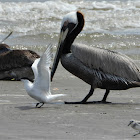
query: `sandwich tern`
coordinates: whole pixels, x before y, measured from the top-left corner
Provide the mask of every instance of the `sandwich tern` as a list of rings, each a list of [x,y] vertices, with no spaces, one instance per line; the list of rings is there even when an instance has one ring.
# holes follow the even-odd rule
[[[50,76],[51,72],[50,67],[52,56],[52,45],[49,45],[44,53],[40,58],[36,59],[32,65],[32,69],[35,76],[34,82],[29,81],[27,77],[25,78],[23,78],[20,80],[24,82],[24,86],[26,90],[26,91],[29,95],[30,96],[36,100],[40,102],[36,104],[37,109],[38,108],[40,108],[45,104],[43,103],[47,103],[52,100],[58,97],[63,96],[65,95],[63,94],[58,94],[52,95],[50,89]],[[39,105],[40,104],[42,105]]]

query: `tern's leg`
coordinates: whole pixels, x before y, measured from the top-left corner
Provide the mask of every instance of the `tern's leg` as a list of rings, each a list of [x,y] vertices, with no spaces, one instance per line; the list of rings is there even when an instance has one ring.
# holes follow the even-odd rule
[[[37,108],[40,103],[37,103],[36,105],[36,109]]]
[[[94,89],[93,87],[92,89],[92,85],[89,92],[87,95],[82,101],[78,102],[65,102],[65,104],[86,104],[88,99],[93,95]]]
[[[42,102],[36,104],[36,108],[41,108],[44,104],[45,103]],[[37,106],[41,103],[43,103],[39,106]]]
[[[135,136],[139,134],[140,134],[140,130],[139,133],[132,135]]]

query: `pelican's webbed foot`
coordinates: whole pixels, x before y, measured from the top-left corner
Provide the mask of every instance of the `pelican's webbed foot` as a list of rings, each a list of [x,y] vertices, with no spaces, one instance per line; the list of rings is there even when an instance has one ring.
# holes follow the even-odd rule
[[[100,101],[91,101],[87,102],[88,99],[93,95],[94,89],[91,85],[91,87],[89,93],[87,95],[82,101],[78,102],[63,102],[66,104],[107,104],[112,102],[107,102],[106,100],[108,95],[110,91],[111,90],[106,89],[105,95],[104,96],[102,100]]]
[[[84,101],[76,102],[63,102],[66,104],[108,104],[112,102],[102,101],[104,100],[100,101],[94,101],[82,102]]]
[[[36,108],[40,108],[45,104],[42,102],[40,102],[36,104]],[[41,104],[40,106],[38,105]]]
[[[87,102],[80,101],[78,102],[63,102],[66,104],[86,104]]]
[[[102,104],[109,104],[113,102],[109,102],[102,100],[100,101],[94,101],[92,102],[99,104],[97,103]]]

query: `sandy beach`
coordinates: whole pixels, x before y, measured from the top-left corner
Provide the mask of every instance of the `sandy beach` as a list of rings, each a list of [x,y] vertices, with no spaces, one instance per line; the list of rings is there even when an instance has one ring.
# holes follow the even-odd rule
[[[35,108],[36,101],[29,97],[24,89],[22,82],[18,81],[0,81],[0,139],[7,140],[7,139],[20,140],[47,140],[54,140],[58,139],[73,140],[85,140],[89,139],[100,140],[108,139],[113,140],[125,140],[140,139],[140,135],[135,137],[131,135],[136,133],[132,128],[127,126],[130,120],[131,119],[140,120],[139,116],[140,106],[140,99],[139,88],[132,89],[124,91],[111,91],[111,92],[107,100],[113,103],[109,104],[101,104],[71,105],[67,105],[62,102],[67,101],[79,101],[83,99],[89,90],[89,85],[88,85],[79,79],[75,77],[68,72],[59,64],[59,67],[57,71],[51,86],[52,94],[58,93],[62,93],[68,95],[51,103],[46,104],[41,108]],[[104,94],[105,90],[96,89],[94,94],[90,100],[90,101],[97,100],[101,100]]]
[[[136,88],[123,91],[111,91],[108,97],[107,101],[113,102],[110,104],[102,104],[68,105],[64,104],[64,101],[80,101],[89,93],[90,86],[67,71],[60,64],[55,74],[51,87],[52,94],[67,94],[65,96],[45,105],[41,108],[34,108],[37,102],[28,96],[21,81],[0,81],[0,140],[140,140],[140,135],[132,136],[138,132],[127,126],[131,119],[140,120],[140,88]],[[81,11],[85,18],[85,25],[82,31],[75,40],[76,43],[86,44],[87,46],[94,47],[98,47],[120,52],[128,56],[138,62],[140,68],[140,2],[136,0],[116,0],[118,1],[110,0],[84,0],[80,1],[68,0],[61,0],[57,1],[51,0],[0,0],[0,42],[13,30],[13,34],[4,42],[7,44],[13,49],[29,49],[42,54],[49,43],[53,44],[55,50],[56,50],[59,38],[59,34],[61,29],[61,23],[64,16],[70,12],[75,11]],[[89,101],[97,101],[102,99],[106,90],[96,89]]]

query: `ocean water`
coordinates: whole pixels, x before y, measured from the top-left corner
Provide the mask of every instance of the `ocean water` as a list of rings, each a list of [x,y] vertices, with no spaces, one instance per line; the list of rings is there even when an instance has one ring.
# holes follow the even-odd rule
[[[127,55],[135,60],[140,60],[140,0],[104,0],[81,0],[83,1],[77,0],[78,1],[70,0],[0,0],[0,40],[2,40],[6,35],[12,31],[13,33],[5,42],[13,48],[16,49],[31,49],[37,52],[42,52],[50,42],[56,47],[57,47],[61,23],[61,21],[64,15],[70,12],[79,10],[84,14],[85,18],[85,25],[82,32],[78,35],[75,41],[81,43],[86,44],[93,47],[99,47],[117,51],[121,52]]]

